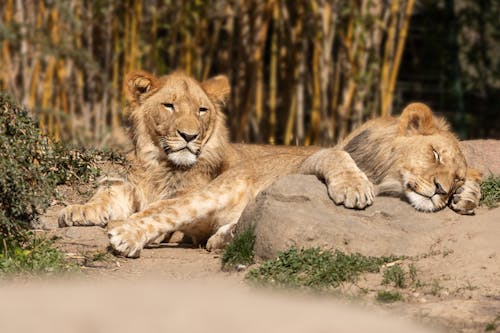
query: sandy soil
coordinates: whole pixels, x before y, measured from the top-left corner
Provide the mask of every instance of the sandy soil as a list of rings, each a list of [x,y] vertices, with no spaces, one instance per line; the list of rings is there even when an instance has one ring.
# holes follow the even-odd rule
[[[500,331],[500,297],[497,293],[499,286],[491,285],[499,276],[492,276],[488,267],[478,267],[471,271],[467,270],[474,253],[481,253],[480,249],[472,248],[455,249],[453,254],[446,250],[457,240],[443,239],[437,241],[436,247],[428,255],[413,261],[426,285],[418,288],[412,287],[400,290],[406,300],[390,304],[381,304],[375,301],[376,291],[381,289],[381,274],[370,274],[363,276],[357,284],[345,286],[337,296],[322,297],[309,299],[305,302],[300,296],[274,297],[264,293],[264,301],[258,296],[256,302],[277,302],[282,306],[306,304],[316,312],[314,316],[329,309],[352,314],[355,323],[375,325],[372,321],[374,315],[398,324],[392,328],[383,328],[384,333],[394,330],[409,332],[415,327],[409,321],[417,322],[416,331],[469,332],[482,332],[489,326],[494,333]],[[222,311],[227,311],[226,297],[237,297],[233,300],[243,311],[258,311],[257,315],[269,320],[269,325],[281,330],[282,320],[274,321],[267,317],[268,312],[262,313],[259,305],[247,306],[249,294],[263,294],[244,282],[245,272],[225,272],[221,270],[220,254],[187,245],[163,244],[156,248],[145,249],[139,259],[126,259],[107,254],[95,261],[91,259],[97,248],[91,248],[89,253],[82,255],[82,247],[74,243],[74,239],[68,243],[62,243],[62,249],[76,260],[84,258],[82,272],[70,280],[78,282],[86,292],[95,295],[95,302],[99,304],[106,293],[119,292],[120,287],[139,295],[143,287],[147,290],[158,288],[159,296],[166,304],[191,302],[206,307],[218,307]],[[56,294],[81,292],[66,281],[55,288],[52,283],[48,288]],[[471,223],[464,237],[472,238],[485,232]],[[322,331],[321,327],[332,328],[331,315],[317,317],[324,325],[313,331]],[[55,217],[61,206],[54,206],[47,212],[48,220],[55,224]],[[98,252],[103,253],[105,249],[105,238],[101,234],[94,241],[103,243]],[[481,207],[478,216],[488,216],[493,212]],[[237,318],[233,325],[247,325],[246,318]],[[498,265],[498,253],[491,253],[492,264]],[[467,263],[462,262],[460,252],[467,253]],[[351,324],[339,328],[346,331],[357,326]],[[463,270],[463,276],[457,279],[455,274],[457,270]],[[142,320],[150,320],[148,314],[141,313]],[[104,291],[102,285],[110,285],[111,291]],[[500,215],[500,209],[495,209],[495,216]],[[205,312],[200,313],[196,310],[196,315],[206,316]],[[76,238],[80,229],[74,230]],[[398,326],[402,319],[404,328]],[[95,317],[93,323],[101,323]],[[492,271],[498,271],[498,267],[494,267]],[[177,299],[180,292],[182,300]],[[409,262],[402,262],[404,267]],[[341,315],[338,320],[343,323]]]

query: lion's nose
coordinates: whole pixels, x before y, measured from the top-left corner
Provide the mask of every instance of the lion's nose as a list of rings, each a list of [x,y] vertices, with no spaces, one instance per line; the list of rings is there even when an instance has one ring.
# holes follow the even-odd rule
[[[435,180],[434,182],[435,184],[435,188],[436,186],[435,192],[436,194],[440,194],[444,195],[448,193],[443,189],[443,188],[440,183]]]
[[[190,134],[177,130],[178,134],[187,142],[189,142],[197,138],[198,134]]]

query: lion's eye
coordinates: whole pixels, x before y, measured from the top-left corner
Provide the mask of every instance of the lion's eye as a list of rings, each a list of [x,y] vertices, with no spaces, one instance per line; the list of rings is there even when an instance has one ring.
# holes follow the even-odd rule
[[[163,107],[170,111],[174,111],[175,109],[173,104],[171,103],[162,103]]]
[[[439,153],[434,149],[432,150],[435,158],[435,161],[440,163],[441,161],[441,157]]]
[[[208,108],[204,107],[200,107],[199,110],[200,115],[205,114],[208,110]]]

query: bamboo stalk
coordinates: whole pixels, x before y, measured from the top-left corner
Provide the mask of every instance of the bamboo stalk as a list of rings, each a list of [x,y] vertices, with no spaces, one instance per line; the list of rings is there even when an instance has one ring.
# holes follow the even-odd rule
[[[387,108],[387,114],[391,115],[392,109],[392,103],[396,81],[402,57],[408,29],[414,5],[414,0],[408,0],[407,5],[405,11],[405,16],[403,22],[402,27],[399,32],[397,44],[396,52],[393,64],[391,70],[390,76],[388,84],[388,94],[385,107]]]
[[[278,86],[277,81],[278,57],[279,57],[278,50],[278,31],[279,11],[279,7],[277,1],[273,7],[273,11],[272,18],[274,22],[274,27],[272,32],[271,41],[271,54],[270,65],[269,88],[269,130],[268,141],[271,145],[276,143],[275,130],[276,132],[276,99]]]
[[[391,71],[391,67],[393,59],[393,48],[396,31],[397,21],[397,15],[399,8],[399,0],[393,0],[391,8],[391,18],[388,35],[386,41],[382,69],[381,82],[380,86],[381,92],[381,116],[388,116],[388,102],[389,94],[388,96],[389,80],[389,76]]]
[[[13,82],[12,65],[10,50],[10,45],[9,41],[5,39],[2,43],[2,67],[3,79],[2,77],[3,85],[2,83],[3,89],[9,88],[10,89],[15,90],[15,86],[11,83]],[[4,23],[6,27],[10,27],[13,15],[13,6],[14,8],[13,0],[7,0],[5,7],[4,16]]]
[[[53,83],[57,60],[53,54],[48,57],[47,66],[43,87],[42,101],[41,103],[42,111],[39,123],[41,129],[46,131],[46,133],[51,137],[54,133],[54,116],[53,112],[49,112],[49,108],[53,107],[52,102],[54,86]],[[56,46],[59,42],[59,35],[58,24],[59,14],[57,9],[53,8],[50,12],[51,30],[50,32],[51,44]]]
[[[113,52],[114,56],[112,68],[112,86],[113,96],[111,104],[111,117],[112,131],[115,132],[119,126],[119,116],[118,107],[121,94],[120,95],[119,80],[119,68],[120,64],[118,60],[118,57],[120,53],[120,43],[118,29],[118,19],[114,18],[112,23],[113,25]],[[125,113],[125,107],[123,111]]]
[[[297,100],[297,96],[296,94],[292,94],[292,96],[286,124],[284,139],[284,144],[286,145],[290,145],[291,141],[293,138],[293,134],[294,124],[296,117],[296,112],[297,108],[296,106]]]
[[[332,98],[331,105],[332,109],[330,117],[331,126],[332,130],[332,139],[335,139],[336,129],[337,124],[336,119],[338,113],[339,107],[338,102],[340,89],[341,67],[341,60],[337,59],[333,76],[332,93]]]
[[[319,141],[320,125],[320,118],[321,96],[320,86],[319,59],[322,52],[319,39],[321,35],[316,34],[316,39],[313,48],[312,64],[313,86],[312,104],[311,119],[309,126],[308,134],[304,142],[305,146],[317,143]]]

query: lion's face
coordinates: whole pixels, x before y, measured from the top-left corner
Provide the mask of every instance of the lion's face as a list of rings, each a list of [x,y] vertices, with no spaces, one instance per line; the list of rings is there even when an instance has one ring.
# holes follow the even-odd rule
[[[129,75],[129,84],[132,88],[133,102],[137,103],[136,107],[140,109],[140,113],[154,144],[160,148],[166,155],[167,159],[174,165],[180,167],[191,167],[196,163],[203,150],[205,144],[211,136],[217,121],[221,118],[220,104],[224,101],[229,93],[229,85],[226,77],[220,76],[202,83],[180,73],[176,73],[158,79],[147,73],[140,72]]]
[[[464,157],[460,151],[457,140],[448,135],[438,134],[433,135],[418,137],[419,144],[418,147],[412,146],[405,151],[401,163],[400,174],[403,184],[404,193],[412,205],[418,210],[431,212],[444,208],[448,203],[451,196],[463,183],[466,175],[467,165]]]
[[[398,139],[400,149],[398,166],[404,193],[412,205],[418,210],[430,212],[442,209],[449,203],[451,197],[459,187],[463,185],[466,176],[467,168],[466,160],[461,151],[456,137],[448,130],[447,126],[441,119],[433,117],[429,109],[422,104],[411,104],[402,114],[400,120],[400,135]]]

